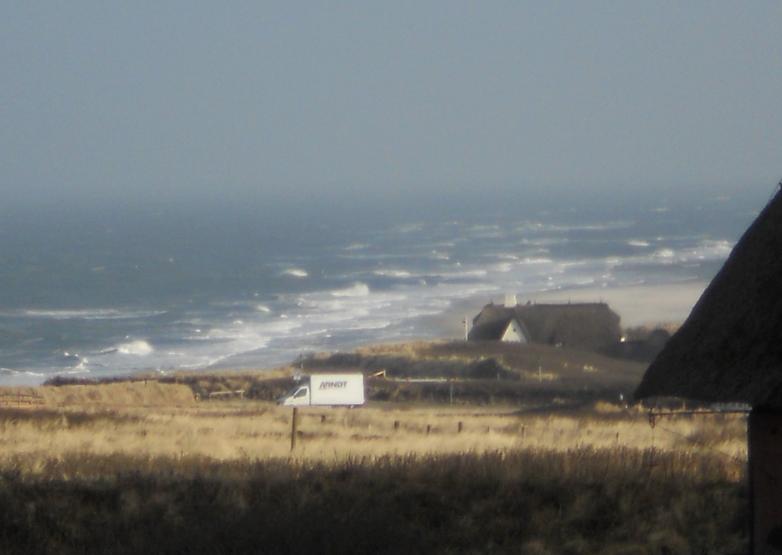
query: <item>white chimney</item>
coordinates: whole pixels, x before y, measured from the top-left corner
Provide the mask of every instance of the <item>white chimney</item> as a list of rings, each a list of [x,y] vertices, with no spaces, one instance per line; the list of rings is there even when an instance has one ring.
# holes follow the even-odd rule
[[[511,308],[517,306],[517,299],[515,294],[507,293],[505,297],[505,306]]]

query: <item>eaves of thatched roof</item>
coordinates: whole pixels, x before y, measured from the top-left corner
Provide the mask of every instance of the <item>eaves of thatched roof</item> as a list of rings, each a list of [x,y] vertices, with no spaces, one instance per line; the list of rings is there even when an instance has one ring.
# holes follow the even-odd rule
[[[711,402],[739,402],[767,408],[782,408],[782,192],[778,192],[741,238],[724,265],[695,306],[688,319],[650,366],[636,392],[636,397],[673,396]]]
[[[538,343],[561,344],[571,347],[588,349],[592,350],[606,347],[618,341],[620,336],[619,316],[604,303],[579,303],[575,304],[532,304],[509,307],[489,304],[473,319],[473,326],[468,335],[469,340],[499,340],[512,320],[516,320],[530,340]]]

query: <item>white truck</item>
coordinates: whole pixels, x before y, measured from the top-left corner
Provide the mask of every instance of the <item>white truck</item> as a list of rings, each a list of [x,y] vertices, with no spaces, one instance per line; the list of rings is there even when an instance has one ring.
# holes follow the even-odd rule
[[[278,401],[280,405],[297,407],[302,406],[357,406],[365,404],[364,376],[360,373],[345,373],[341,374],[314,374],[304,379],[285,396]]]

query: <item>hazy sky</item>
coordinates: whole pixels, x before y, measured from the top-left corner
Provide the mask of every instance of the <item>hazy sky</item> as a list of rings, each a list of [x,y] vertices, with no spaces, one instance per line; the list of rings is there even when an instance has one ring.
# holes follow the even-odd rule
[[[782,2],[661,2],[278,2],[37,2],[5,0],[0,8],[0,189],[4,203],[33,198],[99,200],[221,196],[261,200],[274,194],[303,197],[324,191],[362,195],[536,188],[604,190],[614,188],[773,186],[782,174]]]

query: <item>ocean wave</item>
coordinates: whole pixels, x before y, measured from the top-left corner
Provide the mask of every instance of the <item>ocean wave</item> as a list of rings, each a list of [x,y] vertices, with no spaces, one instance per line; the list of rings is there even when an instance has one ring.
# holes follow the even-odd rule
[[[9,368],[4,367],[0,367],[0,374],[4,375],[15,376],[22,376],[43,377],[47,375],[45,373],[30,371],[32,370],[17,370]]]
[[[676,253],[673,249],[669,248],[664,248],[656,250],[653,257],[657,259],[672,260],[676,257]]]
[[[370,289],[368,285],[362,282],[355,282],[352,286],[342,289],[331,291],[331,295],[335,297],[367,297],[370,293]]]
[[[70,371],[72,373],[79,373],[90,372],[88,367],[89,363],[89,359],[87,357],[83,357],[80,361],[79,364],[71,368]]]
[[[642,240],[629,240],[625,243],[629,246],[638,247],[649,247],[650,243],[648,241]]]
[[[502,273],[506,273],[511,271],[515,266],[515,264],[507,262],[503,262],[505,263],[496,264],[492,266],[492,270],[496,272]]]
[[[452,271],[442,272],[435,276],[444,279],[460,279],[458,280],[473,278],[481,278],[485,277],[489,274],[488,270],[481,268],[474,269],[468,269]],[[457,262],[457,266],[461,266],[461,264]]]
[[[526,257],[520,262],[527,265],[535,265],[550,264],[554,262],[551,258],[541,257]]]
[[[307,271],[303,269],[299,268],[288,268],[281,273],[285,275],[297,278],[307,278],[309,275]]]
[[[166,314],[167,311],[161,310],[137,310],[110,308],[103,308],[99,309],[23,309],[11,311],[1,311],[0,315],[8,316],[32,318],[43,318],[57,320],[82,319],[83,320],[113,320],[146,318]]]
[[[374,270],[373,273],[374,275],[382,277],[401,278],[410,278],[414,275],[410,272],[405,270],[387,269],[381,270]]]
[[[151,354],[155,349],[145,340],[134,340],[128,342],[122,343],[116,346],[116,352],[123,355],[144,356]]]
[[[549,232],[552,233],[587,232],[600,231],[607,231],[627,229],[635,225],[636,222],[628,220],[618,220],[600,223],[568,224],[550,224],[537,221],[523,222],[517,225],[513,228],[514,232],[523,234],[532,233],[537,234]]]
[[[363,250],[369,248],[370,245],[365,243],[351,243],[351,244],[347,246],[342,250],[348,251],[352,251]]]
[[[409,223],[407,224],[403,224],[395,228],[394,231],[405,234],[417,232],[422,231],[424,227],[424,223]]]
[[[431,251],[431,253],[430,257],[435,260],[441,260],[445,261],[450,260],[451,257],[450,254],[435,249]]]

